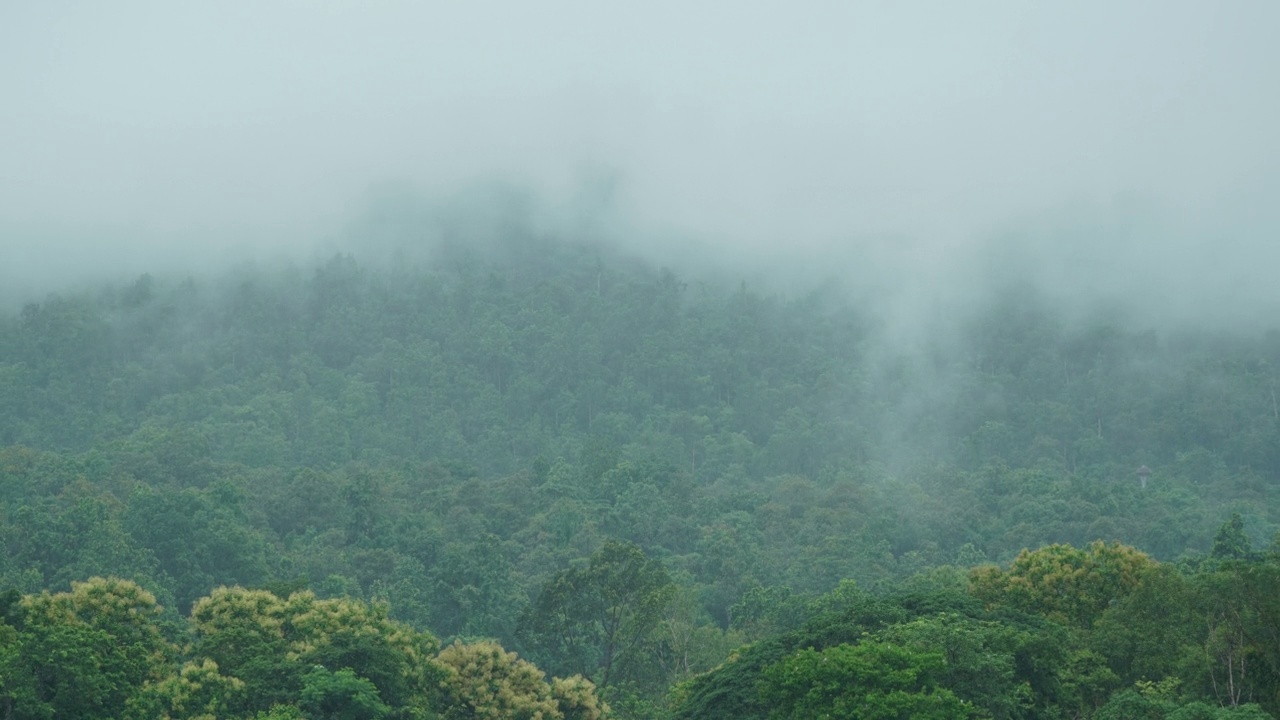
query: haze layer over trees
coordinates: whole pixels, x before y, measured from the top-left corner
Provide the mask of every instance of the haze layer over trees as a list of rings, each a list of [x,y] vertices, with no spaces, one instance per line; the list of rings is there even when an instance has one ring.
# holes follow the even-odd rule
[[[342,253],[314,266],[250,267],[199,277],[140,276],[132,282],[50,295],[0,319],[0,583],[5,589],[0,707],[12,717],[601,717],[1218,717],[1263,717],[1280,709],[1280,614],[1274,490],[1280,478],[1279,333],[1152,328],[1118,313],[1068,314],[1032,283],[1010,282],[955,317],[951,332],[909,349],[886,342],[886,322],[839,287],[787,293],[660,268],[616,249],[517,233],[488,248],[444,244],[427,263],[372,264]]]

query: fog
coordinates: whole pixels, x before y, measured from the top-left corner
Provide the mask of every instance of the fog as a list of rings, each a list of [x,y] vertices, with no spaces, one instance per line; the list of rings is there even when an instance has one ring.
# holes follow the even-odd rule
[[[389,191],[438,208],[468,196],[472,214],[487,212],[468,190],[496,183],[527,193],[552,232],[615,236],[669,264],[681,264],[691,243],[745,267],[777,268],[780,259],[874,289],[889,311],[907,315],[941,298],[965,297],[996,277],[1028,277],[1059,297],[1131,300],[1151,318],[1263,318],[1280,306],[1273,268],[1280,267],[1280,135],[1273,131],[1280,106],[1280,53],[1273,42],[1280,6],[1269,0],[1035,3],[1016,2],[598,3],[576,2],[317,2],[7,2],[0,10],[0,281],[5,299],[32,296],[85,276],[200,267],[250,257],[290,256],[360,242],[359,225]]]

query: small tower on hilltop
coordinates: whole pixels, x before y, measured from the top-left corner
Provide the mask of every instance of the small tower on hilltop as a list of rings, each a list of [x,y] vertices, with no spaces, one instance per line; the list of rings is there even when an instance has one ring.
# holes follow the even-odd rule
[[[1142,465],[1136,470],[1136,475],[1139,477],[1141,489],[1145,489],[1147,486],[1148,477],[1152,474],[1152,471],[1146,464]]]

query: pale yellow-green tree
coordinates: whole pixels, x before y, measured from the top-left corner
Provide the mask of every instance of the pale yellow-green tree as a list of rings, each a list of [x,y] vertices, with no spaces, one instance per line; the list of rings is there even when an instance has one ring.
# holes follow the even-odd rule
[[[152,594],[131,581],[97,577],[73,584],[70,592],[26,595],[19,604],[22,629],[12,638],[19,651],[10,663],[24,675],[38,679],[29,697],[23,698],[31,717],[117,717],[123,713],[128,702],[148,683],[162,680],[169,672],[176,648],[164,639],[157,623],[161,610]]]
[[[1084,550],[1063,544],[1051,545],[1033,551],[1023,550],[1006,570],[993,566],[979,567],[970,574],[970,586],[973,594],[991,606],[1002,605],[1040,614],[1062,623],[1087,628],[1109,607],[1136,590],[1157,563],[1146,554],[1128,545],[1095,541]]]
[[[447,709],[446,717],[470,720],[601,720],[608,717],[608,707],[596,696],[594,684],[580,676],[548,682],[543,672],[531,663],[504,649],[495,642],[483,641],[467,644],[456,642],[443,649],[437,660],[449,673],[445,681]]]
[[[606,720],[610,717],[609,708],[597,695],[595,685],[579,674],[568,678],[553,678],[551,682],[551,694],[565,720]]]
[[[158,682],[148,683],[137,696],[131,700],[129,710],[125,716],[131,720],[212,720],[226,716],[229,708],[234,707],[238,698],[243,692],[244,684],[241,680],[221,674],[216,663],[208,659],[197,662],[186,662],[177,673]]]
[[[80,622],[94,629],[108,633],[122,649],[126,649],[139,660],[145,660],[149,672],[160,673],[177,649],[164,640],[157,622],[163,610],[153,595],[134,582],[117,578],[94,577],[84,582],[73,582],[71,592],[25,596],[23,603],[30,616],[61,619]]]
[[[449,718],[484,720],[560,720],[564,719],[543,673],[534,665],[505,650],[495,642],[485,641],[467,644],[456,641],[439,652],[438,662],[449,671],[445,682]]]
[[[238,712],[265,711],[276,705],[291,705],[301,694],[305,675],[318,666],[332,673],[349,670],[376,686],[382,702],[393,709],[396,717],[428,717],[438,701],[440,683],[446,673],[433,659],[440,645],[435,637],[389,618],[387,605],[348,599],[319,599],[311,592],[297,592],[284,599],[266,591],[235,587],[218,589],[195,604],[191,616],[197,657],[206,657],[216,662],[223,673],[245,682],[244,702]]]

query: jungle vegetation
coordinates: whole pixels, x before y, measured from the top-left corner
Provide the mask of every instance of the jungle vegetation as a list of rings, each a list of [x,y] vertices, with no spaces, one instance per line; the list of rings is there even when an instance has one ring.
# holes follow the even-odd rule
[[[887,341],[885,322],[833,284],[791,293],[678,272],[599,246],[527,238],[492,253],[452,246],[429,262],[382,265],[340,253],[314,266],[247,266],[203,277],[151,277],[50,294],[0,319],[0,718],[1098,718],[1262,718],[1280,715],[1280,548],[1274,540],[1280,468],[1280,331],[1148,327],[1115,309],[1070,313],[1026,283],[993,287],[980,304],[955,310],[949,331],[908,346]]]

